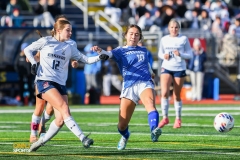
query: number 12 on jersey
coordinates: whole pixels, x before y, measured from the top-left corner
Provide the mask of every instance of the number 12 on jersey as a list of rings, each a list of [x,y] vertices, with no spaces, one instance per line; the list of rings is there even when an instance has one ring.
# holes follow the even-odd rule
[[[53,59],[52,69],[58,70],[59,64],[60,66],[60,61],[54,60]]]

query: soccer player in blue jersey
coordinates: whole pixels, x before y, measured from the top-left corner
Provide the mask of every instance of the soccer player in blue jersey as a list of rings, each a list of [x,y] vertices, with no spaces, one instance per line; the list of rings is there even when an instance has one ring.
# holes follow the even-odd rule
[[[176,116],[175,122],[173,128],[181,128],[181,114],[182,104],[180,94],[185,78],[186,74],[185,72],[186,68],[186,64],[185,59],[190,59],[192,56],[192,50],[189,41],[187,37],[179,34],[180,26],[179,22],[175,19],[171,19],[168,25],[169,34],[163,37],[160,42],[160,47],[158,55],[163,61],[162,63],[161,70],[160,82],[161,90],[161,106],[163,118],[159,124],[160,129],[169,123],[168,113],[169,107],[169,98],[170,86],[173,82],[173,92],[174,104]]]
[[[148,113],[148,121],[150,128],[152,141],[154,142],[158,141],[158,139],[162,132],[160,128],[158,128],[159,114],[155,106],[155,100],[154,83],[152,77],[154,74],[149,64],[147,52],[147,48],[136,45],[143,39],[142,32],[139,26],[135,25],[129,25],[124,35],[127,43],[126,46],[116,48],[108,52],[103,50],[97,46],[93,46],[92,50],[96,51],[100,54],[107,54],[111,58],[116,61],[123,79],[123,83],[120,98],[121,100],[120,105],[119,116],[118,131],[122,136],[118,144],[117,149],[120,150],[126,149],[125,148],[130,135],[129,129],[128,125],[135,109],[135,107],[140,99]]]
[[[77,61],[81,61],[88,64],[94,63],[103,59],[105,60],[109,57],[107,55],[103,55],[92,57],[87,57],[75,48],[65,41],[69,40],[72,33],[72,27],[69,21],[63,20],[58,20],[54,25],[54,29],[52,32],[52,36],[43,37],[36,41],[24,49],[24,53],[31,63],[32,65],[31,71],[36,77],[36,84],[38,92],[38,97],[44,99],[54,107],[55,119],[52,121],[48,130],[44,136],[40,137],[38,141],[33,143],[30,148],[30,151],[35,151],[56,135],[63,125],[64,124],[77,136],[82,143],[85,148],[89,147],[93,144],[93,140],[84,135],[82,131],[71,115],[68,104],[68,100],[66,86],[65,87],[68,73],[68,68],[69,62],[72,58]],[[32,54],[36,51],[40,51],[40,64],[37,69],[37,63]]]

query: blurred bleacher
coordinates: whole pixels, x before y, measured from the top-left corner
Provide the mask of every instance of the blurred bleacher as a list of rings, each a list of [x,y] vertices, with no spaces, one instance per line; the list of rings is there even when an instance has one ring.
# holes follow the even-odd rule
[[[70,20],[75,30],[74,34],[72,39],[76,40],[79,50],[82,51],[85,46],[89,43],[95,44],[101,46],[104,50],[108,45],[112,45],[113,47],[117,47],[120,43],[118,39],[114,38],[113,34],[119,31],[115,25],[109,24],[107,18],[101,15],[101,11],[103,11],[105,7],[100,4],[100,0],[88,0],[87,15],[87,28],[85,23],[86,19],[84,19],[85,14],[77,2],[79,2],[84,6],[84,0],[65,0],[64,8],[62,9],[62,13]],[[193,30],[187,30],[182,30],[182,33],[187,35],[190,39],[197,38],[204,38],[205,42],[209,60],[206,65],[208,76],[210,73],[212,77],[220,77],[220,93],[224,93],[226,94],[231,93],[236,93],[238,86],[238,81],[237,76],[238,70],[237,66],[223,66],[219,65],[216,55],[216,48],[215,39],[210,32],[204,32]],[[159,68],[157,55],[159,42],[160,38],[166,33],[154,33],[144,32],[145,43],[147,48],[151,51],[155,60],[154,69],[157,74],[157,68]],[[33,19],[35,15],[31,12],[26,11],[22,11],[21,14],[23,16],[25,23],[27,27],[33,27]],[[29,4],[33,7],[38,3],[38,0],[29,0]],[[0,17],[6,14],[5,10],[0,10]],[[124,26],[119,25],[123,31],[124,31]],[[61,1],[59,0],[56,2],[60,5]],[[45,35],[49,32],[42,31]],[[96,15],[99,15],[98,19],[97,20]]]

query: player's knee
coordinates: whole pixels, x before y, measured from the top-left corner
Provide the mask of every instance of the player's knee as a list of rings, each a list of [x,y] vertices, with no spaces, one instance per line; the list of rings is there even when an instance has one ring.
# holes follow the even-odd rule
[[[60,110],[62,111],[60,111],[63,117],[67,117],[71,115],[70,114],[68,106],[66,102],[64,101],[60,106]]]
[[[145,102],[142,104],[146,107],[150,107],[154,106],[154,98],[149,98],[151,97],[147,98],[143,101]]]
[[[62,127],[64,124],[64,123],[63,119],[55,119],[55,123],[58,127]]]
[[[154,98],[152,97],[148,97],[146,98],[145,99],[145,104],[143,105],[149,105],[147,106],[152,105],[154,104]]]
[[[38,102],[37,100],[36,106],[44,108],[45,106],[45,101],[41,100],[39,100]]]

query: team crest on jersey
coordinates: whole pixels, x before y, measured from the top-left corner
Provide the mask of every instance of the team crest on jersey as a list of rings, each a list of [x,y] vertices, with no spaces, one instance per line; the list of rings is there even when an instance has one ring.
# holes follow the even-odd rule
[[[44,90],[45,88],[49,87],[49,82],[44,82],[43,85]]]
[[[166,70],[163,68],[161,68],[161,72],[164,72]]]

